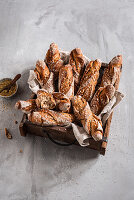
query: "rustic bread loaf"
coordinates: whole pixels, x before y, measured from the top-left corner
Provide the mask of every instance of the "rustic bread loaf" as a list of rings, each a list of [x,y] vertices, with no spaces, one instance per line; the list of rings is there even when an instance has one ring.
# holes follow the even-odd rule
[[[74,114],[76,117],[76,118],[80,120],[83,126],[83,127],[89,135],[91,135],[94,139],[94,140],[98,141],[102,139],[103,134],[102,123],[100,119],[95,115],[92,112],[88,103],[85,99],[80,96],[76,95],[78,96],[74,96],[74,98],[72,100]]]
[[[101,65],[100,59],[99,61],[98,59],[94,61],[89,61],[91,62],[87,65],[81,81],[80,84],[79,91],[78,89],[77,95],[79,95],[83,97],[83,98],[87,100],[85,101],[90,101],[93,95],[94,95],[95,89],[97,82],[97,81],[99,77],[99,72]]]
[[[52,43],[51,42],[50,47],[47,52],[45,60],[47,65],[50,66],[52,65],[50,64],[56,63],[60,58],[60,53],[58,47],[58,45],[54,43]]]
[[[109,67],[104,70],[104,75],[103,73],[101,84],[100,86],[103,87],[110,84],[114,85],[117,79],[120,74],[122,65],[122,55],[117,55],[117,56],[113,58],[110,62],[108,66]]]
[[[78,89],[80,84],[80,80],[83,74],[84,69],[85,61],[84,57],[80,48],[76,48],[72,50],[69,57],[69,63],[72,67],[74,76],[74,87],[75,93],[76,93]]]
[[[63,65],[63,60],[61,60],[61,58],[59,50],[57,44],[53,43],[52,44],[51,42],[50,47],[47,52],[45,60],[48,67],[49,67],[50,71],[54,73],[56,79],[58,78],[58,74],[60,69]]]
[[[36,67],[34,71],[37,79],[41,86],[45,85],[47,82],[50,76],[50,72],[44,61],[40,60],[39,59],[36,63]]]
[[[70,99],[74,96],[74,79],[73,75],[72,66],[68,64],[60,68],[59,75],[59,80],[58,84],[59,92],[63,93],[64,94]]]
[[[55,99],[56,105],[56,106],[60,111],[65,112],[70,112],[71,103],[69,98],[64,94],[59,92],[55,92],[52,94],[54,99]]]
[[[56,105],[55,98],[54,100],[53,95],[46,90],[41,89],[37,91],[37,96],[36,103],[38,108],[50,109],[54,109]]]
[[[50,109],[50,110],[55,108],[55,107],[59,110],[63,112],[68,112],[70,111],[71,103],[69,99],[66,95],[63,94],[58,92],[51,93],[50,94],[47,90],[41,89],[37,91],[37,95],[36,104],[38,108]]]
[[[36,109],[36,103],[34,99],[30,99],[26,101],[21,101],[21,100],[17,102],[16,101],[15,108],[18,109],[19,109],[23,112],[27,114]]]
[[[113,85],[111,84],[112,85],[108,85],[104,87],[100,87],[96,92],[91,101],[90,106],[91,110],[94,114],[99,115],[103,109],[109,102],[111,100],[115,93],[115,89]]]
[[[64,113],[62,112],[57,112],[52,110],[44,109],[40,109],[42,110],[33,111],[33,112],[28,114],[28,120],[32,122],[34,124],[40,125],[43,126],[64,126],[69,125],[74,121],[74,117],[73,114]]]
[[[55,90],[54,83],[54,77],[53,72],[50,72],[44,61],[40,60],[39,59],[36,63],[36,67],[34,71],[35,75],[35,77],[39,83],[41,88],[42,88],[48,91],[49,92],[53,92]]]

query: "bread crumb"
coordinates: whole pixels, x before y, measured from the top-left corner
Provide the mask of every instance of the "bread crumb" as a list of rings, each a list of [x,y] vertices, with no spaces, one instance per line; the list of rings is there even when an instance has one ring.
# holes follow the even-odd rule
[[[12,137],[11,133],[8,133],[10,132],[6,129],[8,128],[5,128],[5,134],[8,139],[12,139]]]

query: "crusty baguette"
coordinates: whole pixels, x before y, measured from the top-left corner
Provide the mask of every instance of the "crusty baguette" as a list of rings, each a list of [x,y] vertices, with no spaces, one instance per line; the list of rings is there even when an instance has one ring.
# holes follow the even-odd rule
[[[47,65],[50,66],[52,64],[57,62],[60,58],[60,53],[58,47],[58,45],[54,43],[52,43],[51,42],[50,47],[47,52],[45,60]]]
[[[41,89],[37,91],[37,96],[36,103],[38,108],[50,109],[54,109],[56,105],[55,98],[54,100],[53,95],[46,90],[42,89]]]
[[[96,92],[91,101],[90,106],[91,110],[94,114],[99,115],[100,113],[103,109],[109,102],[111,100],[115,93],[115,89],[113,85],[111,84],[112,85],[108,85],[104,87],[100,87]]]
[[[50,76],[50,72],[44,61],[40,60],[39,59],[36,63],[36,67],[34,71],[37,79],[41,86],[45,85],[47,82]]]
[[[80,96],[76,95],[76,96],[73,97],[75,98],[72,98],[73,111],[77,119],[81,121],[85,119],[90,113],[90,111],[88,114],[89,109],[87,109],[85,108],[89,106],[88,105],[85,99]]]
[[[54,73],[56,79],[58,78],[58,74],[60,69],[63,65],[63,60],[61,60],[61,58],[59,50],[57,44],[53,43],[52,44],[51,42],[50,47],[47,52],[45,60],[48,67],[49,67],[50,71]]]
[[[50,110],[55,108],[55,107],[59,110],[63,112],[68,112],[70,111],[71,103],[69,99],[66,95],[63,94],[58,92],[51,93],[50,94],[47,90],[41,89],[37,91],[37,95],[36,104],[38,108],[50,109]]]
[[[113,58],[110,62],[108,66],[109,67],[104,70],[104,75],[103,73],[101,84],[100,86],[103,87],[110,84],[114,85],[117,79],[120,74],[122,65],[122,55],[117,55],[117,56]]]
[[[102,123],[100,119],[95,115],[92,112],[88,103],[85,99],[80,96],[74,96],[74,98],[72,100],[74,114],[76,117],[76,118],[80,120],[86,132],[94,138],[94,140],[98,141],[102,139],[103,134]]]
[[[54,90],[54,76],[53,72],[50,72],[44,61],[40,60],[39,59],[36,63],[36,67],[34,71],[35,75],[35,77],[39,83],[41,88],[42,88],[48,91],[49,92],[53,92]]]
[[[74,79],[73,75],[72,66],[68,64],[69,65],[66,65],[60,68],[59,75],[59,80],[58,84],[59,92],[63,93],[64,94],[70,99],[74,96]]]
[[[85,61],[84,57],[80,48],[76,48],[72,50],[69,57],[69,63],[72,67],[74,76],[74,87],[75,93],[76,93],[79,87],[80,83],[80,79],[82,76],[84,69]]]
[[[23,112],[27,114],[36,109],[37,106],[36,105],[35,99],[30,99],[26,101],[21,101],[21,100],[17,102],[16,101],[15,108],[18,109],[19,109]]]
[[[52,110],[44,109],[40,109],[42,110],[38,110],[34,112],[28,114],[28,120],[30,121],[34,124],[40,125],[43,126],[64,126],[69,125],[74,121],[74,117],[73,114],[64,113],[62,112],[57,112]]]
[[[101,65],[100,59],[99,61],[98,59],[94,61],[89,61],[91,62],[87,65],[81,81],[79,89],[77,93],[77,95],[79,95],[83,97],[83,98],[87,100],[85,101],[90,101],[93,95],[94,95],[95,89],[97,82],[97,81],[99,77],[99,72]]]
[[[55,100],[56,104],[56,106],[60,111],[65,112],[70,112],[71,103],[69,98],[64,94],[59,92],[56,92],[52,93],[52,94]]]

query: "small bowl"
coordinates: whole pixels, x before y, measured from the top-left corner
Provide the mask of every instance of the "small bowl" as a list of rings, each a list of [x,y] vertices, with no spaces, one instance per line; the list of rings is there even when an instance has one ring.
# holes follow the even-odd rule
[[[14,93],[10,94],[12,95],[6,96],[0,95],[0,97],[7,98],[11,97],[15,95],[18,89],[18,85],[16,81],[15,85],[16,83],[16,91],[15,89]],[[10,78],[4,78],[0,80],[0,83],[5,80],[13,80]]]

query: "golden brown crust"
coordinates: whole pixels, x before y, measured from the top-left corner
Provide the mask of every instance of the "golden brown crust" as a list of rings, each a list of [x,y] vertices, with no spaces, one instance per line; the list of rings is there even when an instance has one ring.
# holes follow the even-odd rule
[[[37,96],[36,103],[38,108],[51,109],[55,108],[56,104],[55,100],[54,99],[52,94],[45,90],[42,89],[37,91]]]
[[[80,79],[83,73],[85,61],[84,62],[84,57],[80,48],[76,48],[72,50],[70,54],[69,60],[69,64],[72,66],[73,70],[74,78],[75,92],[77,92],[77,90],[80,84]]]
[[[39,59],[36,63],[36,67],[34,71],[37,77],[37,79],[41,85],[45,85],[47,82],[50,76],[50,72],[44,61],[40,60]]]
[[[95,91],[95,87],[97,83],[97,81],[99,77],[99,70],[101,66],[101,62],[97,59],[98,60],[92,61],[87,65],[81,81],[79,89],[77,93],[77,95],[79,95],[86,99],[86,101],[90,101]]]
[[[54,73],[55,74],[55,78],[58,78],[58,74],[60,69],[63,65],[63,60],[61,60],[61,58],[59,50],[57,44],[53,43],[50,45],[50,47],[47,52],[45,60],[48,67],[49,67],[50,71]]]
[[[76,95],[78,96],[74,96],[73,100],[72,98],[73,109],[74,113],[78,120],[83,120],[85,117],[85,108],[87,105],[87,103],[85,99],[80,96]]]
[[[117,55],[119,56],[114,57],[110,62],[108,66],[109,67],[105,69],[104,72],[101,83],[101,85],[99,86],[103,87],[110,84],[114,85],[121,71],[122,63],[122,55]]]
[[[29,113],[34,110],[35,110],[37,106],[36,105],[35,99],[28,99],[30,100],[23,101],[19,100],[21,101],[16,102],[15,107],[16,109],[20,109],[23,110],[21,111],[25,113]]]
[[[50,69],[56,76],[54,77],[58,78],[59,71],[62,66],[63,68],[63,60],[59,59],[57,62],[50,65]]]
[[[52,43],[51,42],[50,47],[47,52],[46,57],[45,61],[46,59],[46,63],[48,66],[52,64],[57,62],[60,58],[60,53],[58,47],[58,45],[54,43]]]
[[[73,97],[74,93],[74,84],[73,75],[72,66],[68,64],[68,65],[63,66],[60,70],[59,73],[59,92],[63,93],[64,94],[69,98],[71,99]]]
[[[59,92],[54,92],[53,94],[54,100],[55,98],[56,105],[59,110],[63,112],[70,112],[71,103],[69,98],[64,94]]]
[[[60,112],[52,111],[54,110],[40,109],[42,110],[38,110],[29,114],[28,115],[28,120],[35,124],[45,126],[52,126],[57,125],[62,126],[69,125],[74,121],[74,117],[73,114],[64,113]]]
[[[88,123],[87,127],[88,127],[94,140],[97,141],[101,140],[103,135],[102,127],[102,123],[100,119],[96,115],[92,114],[92,118],[91,121],[89,117],[88,119]]]
[[[103,133],[102,124],[101,120],[95,115],[92,112],[89,106],[88,102],[86,102],[86,100],[80,96],[75,96],[72,100],[74,115],[75,113],[76,118],[80,120],[83,126],[83,127],[89,135],[93,135],[91,136],[96,140],[101,140],[102,138]]]
[[[98,89],[93,97],[92,101],[91,99],[90,107],[93,113],[97,115],[101,114],[100,113],[103,109],[109,102],[111,100],[115,93],[115,89],[113,85],[111,84],[112,85],[108,85],[105,87],[101,87]]]

